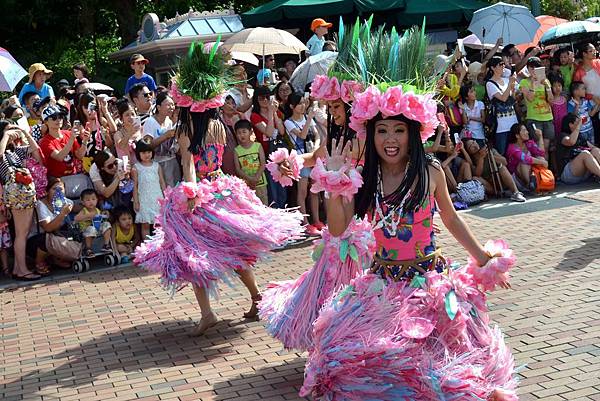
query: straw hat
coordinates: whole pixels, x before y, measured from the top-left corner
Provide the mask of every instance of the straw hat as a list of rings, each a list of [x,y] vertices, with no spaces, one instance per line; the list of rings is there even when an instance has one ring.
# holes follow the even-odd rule
[[[36,72],[41,71],[42,71],[46,74],[50,75],[53,74],[53,71],[48,69],[41,63],[33,63],[29,68],[29,81],[27,82],[31,83]]]

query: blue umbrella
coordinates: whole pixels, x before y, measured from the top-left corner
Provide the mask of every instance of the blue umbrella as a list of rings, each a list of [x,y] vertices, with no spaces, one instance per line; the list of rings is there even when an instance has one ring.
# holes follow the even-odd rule
[[[6,49],[0,47],[0,91],[11,92],[23,77],[27,76],[28,74],[23,68],[10,54]]]
[[[482,43],[493,43],[501,37],[503,40],[504,44],[515,44],[528,43],[532,41],[536,32],[541,24],[536,20],[527,7],[500,2],[491,6],[480,9],[474,12],[468,30],[475,34],[480,39]]]
[[[545,45],[565,43],[572,43],[584,40],[592,40],[600,36],[600,25],[589,21],[572,21],[561,24],[549,29],[540,39],[540,42]]]

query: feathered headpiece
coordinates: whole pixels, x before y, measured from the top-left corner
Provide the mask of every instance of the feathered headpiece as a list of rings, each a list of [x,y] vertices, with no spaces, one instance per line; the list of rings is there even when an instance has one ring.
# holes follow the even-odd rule
[[[432,64],[426,55],[428,40],[425,34],[425,21],[421,27],[411,27],[401,37],[393,27],[388,33],[382,25],[376,31],[371,31],[372,17],[361,25],[358,21],[353,26],[346,28],[341,19],[337,40],[339,55],[326,76],[317,76],[313,82],[311,90],[314,97],[325,100],[341,99],[347,103],[353,102],[349,126],[361,137],[365,134],[367,121],[373,118],[380,113],[385,117],[401,115],[421,123],[421,136],[424,142],[432,134],[439,123],[437,117],[437,105],[433,95],[435,82]]]
[[[220,40],[220,35],[216,42],[208,53],[204,51],[204,45],[200,42],[192,42],[186,56],[180,59],[177,73],[172,77],[170,94],[178,107],[189,108],[191,112],[203,112],[209,109],[215,109],[221,107],[224,103],[226,92],[233,84],[234,80],[231,75],[230,68],[226,63],[221,52],[218,51]]]

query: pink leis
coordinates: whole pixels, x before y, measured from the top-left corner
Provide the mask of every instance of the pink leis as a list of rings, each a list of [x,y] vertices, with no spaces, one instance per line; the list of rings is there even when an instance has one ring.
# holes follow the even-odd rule
[[[300,178],[300,171],[304,165],[304,160],[301,156],[297,154],[296,149],[289,152],[287,148],[281,148],[269,154],[269,161],[266,165],[266,167],[271,174],[273,180],[283,186],[292,186],[292,180],[298,181]],[[282,174],[279,168],[282,163],[287,162],[287,167],[292,171],[292,178]]]
[[[310,176],[313,180],[310,192],[317,193],[324,191],[326,198],[335,198],[342,195],[346,200],[351,201],[353,197],[358,191],[363,184],[363,180],[361,174],[355,169],[345,164],[341,169],[336,171],[332,170],[327,170],[324,163],[321,159],[317,159],[316,164],[312,171]]]
[[[431,94],[419,95],[412,92],[413,91],[403,92],[402,86],[394,86],[389,88],[382,94],[377,87],[371,86],[361,93],[355,93],[355,99],[352,105],[352,112],[349,125],[361,137],[366,137],[366,125],[367,121],[373,118],[380,112],[384,118],[393,116],[402,115],[411,120],[418,121],[421,125],[421,139],[424,142],[432,135],[439,124],[437,116],[437,105]]]
[[[226,93],[220,94],[210,99],[202,100],[198,101],[193,99],[191,96],[181,93],[178,88],[174,79],[171,84],[170,94],[174,101],[177,106],[185,108],[189,107],[191,112],[203,112],[207,110],[221,107],[225,102]]]
[[[479,266],[476,260],[471,256],[467,265],[467,272],[471,274],[476,284],[480,286],[484,292],[494,290],[497,285],[507,285],[509,281],[509,271],[516,263],[516,258],[506,242],[503,240],[488,240],[484,247],[485,251],[491,256],[490,260],[483,266]]]
[[[364,88],[363,84],[359,82],[351,80],[347,80],[340,83],[336,77],[329,77],[325,75],[317,75],[314,79],[311,85],[311,96],[314,98],[319,100],[332,101],[340,99],[346,103],[350,103],[354,100],[355,94],[362,92]]]

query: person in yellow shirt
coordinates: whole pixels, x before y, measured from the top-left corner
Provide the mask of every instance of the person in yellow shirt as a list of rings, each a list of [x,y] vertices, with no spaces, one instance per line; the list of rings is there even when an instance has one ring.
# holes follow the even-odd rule
[[[135,226],[133,216],[130,210],[125,206],[119,206],[112,211],[112,216],[114,221],[112,230],[114,242],[121,258],[121,263],[126,263],[131,260],[131,256],[139,242],[139,236]]]
[[[249,187],[255,190],[258,197],[265,205],[268,205],[267,190],[267,181],[264,173],[266,162],[265,155],[261,145],[253,140],[253,132],[251,124],[248,120],[239,120],[234,126],[235,133],[237,138],[238,144],[235,149],[235,156],[234,161],[237,175],[244,180]]]

